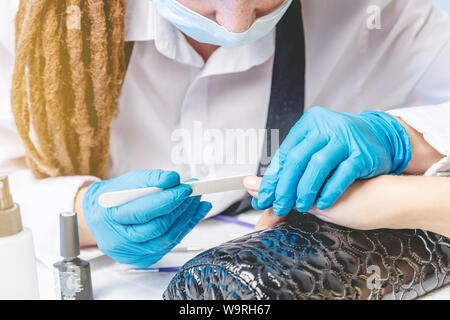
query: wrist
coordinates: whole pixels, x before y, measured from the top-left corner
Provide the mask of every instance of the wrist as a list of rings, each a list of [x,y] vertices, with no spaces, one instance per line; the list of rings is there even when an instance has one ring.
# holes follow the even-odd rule
[[[398,177],[390,176],[386,176],[387,181],[383,185],[384,191],[382,210],[385,217],[389,217],[389,224],[386,228],[399,229],[421,229],[444,235],[448,237],[450,233],[450,201],[437,201],[437,199],[447,199],[450,189],[449,179],[436,177],[408,176],[402,176]]]
[[[86,247],[95,246],[96,242],[95,238],[89,229],[86,222],[84,214],[83,206],[83,202],[84,196],[89,186],[90,185],[83,185],[78,191],[75,197],[74,206],[74,210],[77,214],[78,218],[78,223],[80,242],[80,247]]]
[[[450,235],[450,201],[446,201],[450,192],[450,179],[441,177],[424,177],[417,176],[410,177],[407,185],[409,210],[410,214],[413,218],[412,223],[412,227],[418,229],[422,229],[449,237]]]
[[[408,174],[422,175],[434,164],[440,161],[445,156],[432,147],[425,139],[422,133],[419,132],[409,125],[399,117],[393,116],[405,129],[410,137],[411,145],[411,160],[408,165],[404,172]]]
[[[367,195],[365,196],[375,202],[370,205],[373,210],[372,214],[378,216],[382,228],[393,229],[416,229],[417,220],[411,213],[411,209],[414,205],[410,200],[409,192],[405,186],[405,179],[410,177],[387,175],[383,175],[367,181],[371,186]]]

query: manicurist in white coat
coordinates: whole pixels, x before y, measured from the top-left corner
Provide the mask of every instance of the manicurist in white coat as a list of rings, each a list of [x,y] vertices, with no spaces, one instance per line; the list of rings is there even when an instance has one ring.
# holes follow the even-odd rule
[[[191,178],[205,178],[258,171],[259,161],[221,162],[195,159],[209,146],[203,136],[227,132],[260,132],[270,117],[269,106],[277,45],[276,26],[290,9],[300,7],[300,0],[127,0],[91,0],[31,1],[3,0],[0,6],[0,171],[9,174],[15,199],[23,208],[24,223],[34,230],[38,258],[50,263],[56,260],[57,213],[74,210],[79,213],[82,246],[98,245],[101,250],[119,262],[148,267],[166,254],[207,214],[217,214],[244,196],[244,191],[204,197],[190,197],[190,187],[179,183]],[[432,7],[432,1],[418,0],[302,0],[301,5],[305,62],[304,85],[304,116],[294,126],[276,154],[263,179],[254,207],[260,209],[272,208],[277,216],[285,216],[294,206],[300,211],[330,208],[354,181],[386,174],[450,175],[450,17]],[[149,186],[163,187],[169,190],[111,209],[100,208],[96,200],[104,192]],[[222,145],[222,154],[233,154],[237,144],[228,142]],[[126,65],[125,42],[134,42],[130,62]],[[299,101],[299,110],[303,109],[303,101]]]

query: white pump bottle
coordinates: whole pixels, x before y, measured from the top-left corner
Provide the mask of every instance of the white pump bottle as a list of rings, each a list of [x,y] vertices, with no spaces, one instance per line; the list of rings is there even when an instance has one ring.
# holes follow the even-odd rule
[[[27,228],[23,228],[19,206],[13,202],[9,189],[8,178],[0,176],[0,300],[13,299],[21,300],[24,299],[39,299],[39,295],[36,265],[32,235],[31,231]]]

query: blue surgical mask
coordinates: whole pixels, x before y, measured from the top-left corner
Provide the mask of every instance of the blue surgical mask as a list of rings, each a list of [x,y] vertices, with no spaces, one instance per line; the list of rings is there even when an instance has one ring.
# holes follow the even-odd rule
[[[228,47],[235,47],[245,45],[253,42],[265,36],[273,30],[286,12],[293,0],[286,0],[276,9],[267,15],[257,19],[247,31],[239,33],[230,32],[224,27],[214,21],[195,12],[186,7],[175,0],[153,0],[153,4],[160,15],[171,23],[189,37],[199,42]]]

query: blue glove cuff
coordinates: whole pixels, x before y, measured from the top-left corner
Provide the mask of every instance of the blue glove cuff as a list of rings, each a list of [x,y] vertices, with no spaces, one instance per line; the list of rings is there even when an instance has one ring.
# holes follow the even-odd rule
[[[377,111],[365,111],[360,114],[363,116],[367,116],[370,118],[377,118],[377,124],[383,125],[385,134],[388,136],[391,147],[392,168],[390,174],[400,175],[407,167],[412,157],[411,144],[410,138],[406,130],[397,119],[385,112]]]
[[[82,202],[82,206],[83,212],[87,212],[90,207],[91,207],[95,204],[96,198],[92,199],[96,192],[104,183],[104,181],[98,181],[100,182],[91,183],[93,184],[89,185],[84,195]]]

